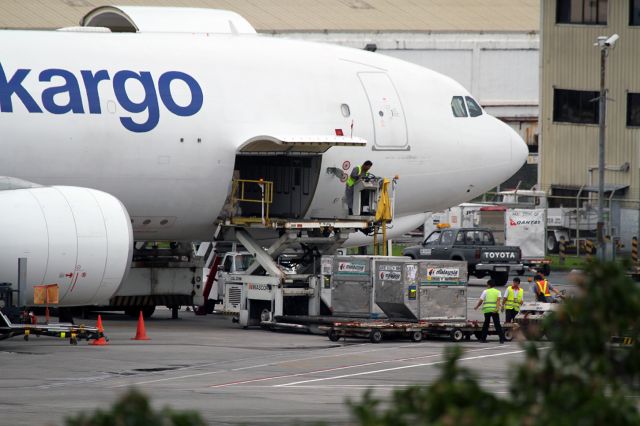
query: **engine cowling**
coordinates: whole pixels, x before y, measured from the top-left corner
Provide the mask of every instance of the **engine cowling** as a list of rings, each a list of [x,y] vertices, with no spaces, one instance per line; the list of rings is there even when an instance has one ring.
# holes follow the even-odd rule
[[[53,186],[4,191],[0,191],[0,282],[11,282],[17,288],[18,276],[18,258],[27,258],[26,289],[23,300],[29,305],[33,305],[34,285],[59,284],[59,306],[107,305],[110,298],[120,286],[130,267],[133,244],[133,236],[129,214],[120,201],[111,195],[97,190],[77,187]]]

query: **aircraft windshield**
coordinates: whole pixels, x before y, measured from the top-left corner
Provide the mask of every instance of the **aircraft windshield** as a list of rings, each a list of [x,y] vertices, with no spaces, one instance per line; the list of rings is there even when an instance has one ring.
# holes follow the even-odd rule
[[[455,96],[452,98],[451,105],[452,111],[454,116],[457,117],[466,117],[468,116],[463,97],[461,96]]]
[[[468,96],[466,97],[465,97],[470,117],[476,117],[482,115],[482,109],[474,99]]]

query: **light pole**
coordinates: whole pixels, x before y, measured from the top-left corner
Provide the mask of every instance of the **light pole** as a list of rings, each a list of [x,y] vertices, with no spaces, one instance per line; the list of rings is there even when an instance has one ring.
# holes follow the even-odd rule
[[[599,161],[598,165],[599,175],[598,202],[597,243],[598,241],[597,255],[600,260],[605,260],[604,209],[604,191],[605,169],[605,134],[606,112],[606,90],[605,86],[606,60],[610,48],[613,48],[619,37],[616,33],[610,37],[604,36],[599,36],[595,44],[600,50],[600,85],[599,108]]]

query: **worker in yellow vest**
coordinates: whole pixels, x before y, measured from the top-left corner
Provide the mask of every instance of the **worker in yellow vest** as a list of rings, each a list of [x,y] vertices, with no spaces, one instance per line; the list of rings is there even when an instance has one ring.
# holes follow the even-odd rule
[[[538,302],[551,303],[552,301],[551,296],[551,292],[559,296],[560,292],[553,287],[551,285],[546,278],[539,274],[534,275],[534,290],[536,295],[536,299]]]
[[[487,282],[487,289],[483,291],[474,309],[477,310],[482,304],[482,309],[484,316],[484,321],[480,341],[485,343],[487,337],[491,320],[493,320],[496,332],[498,333],[501,345],[505,342],[505,340],[502,328],[500,324],[500,319],[499,315],[501,296],[500,291],[494,288],[494,281],[490,279]]]
[[[353,215],[354,185],[360,180],[366,178],[369,174],[368,172],[372,166],[372,162],[367,159],[361,166],[357,166],[353,168],[346,182],[345,195],[347,205],[349,211],[349,215]]]
[[[506,315],[505,323],[511,323],[519,311],[520,307],[523,303],[523,298],[524,290],[520,286],[520,279],[517,277],[515,277],[512,284],[505,290],[502,301],[503,310],[505,311]]]

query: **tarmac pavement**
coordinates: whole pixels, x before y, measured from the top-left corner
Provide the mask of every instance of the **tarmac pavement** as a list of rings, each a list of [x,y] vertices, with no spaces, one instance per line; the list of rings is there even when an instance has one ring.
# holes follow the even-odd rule
[[[296,333],[279,333],[256,329],[243,330],[227,317],[216,315],[197,317],[191,312],[181,312],[181,320],[171,320],[170,310],[160,309],[145,324],[150,341],[131,341],[136,329],[136,322],[121,314],[103,314],[105,333],[110,339],[108,346],[90,346],[84,341],[73,347],[65,340],[32,337],[29,342],[16,338],[0,342],[0,400],[1,424],[24,425],[61,425],[67,415],[106,407],[129,388],[134,387],[150,395],[155,406],[198,410],[210,424],[306,424],[324,421],[330,424],[349,424],[351,417],[344,400],[358,400],[366,389],[373,389],[375,395],[385,397],[394,389],[431,382],[438,376],[444,348],[456,344],[445,340],[430,340],[414,343],[407,340],[391,340],[376,344],[354,338],[332,343],[326,336]],[[523,359],[523,352],[517,341],[500,345],[495,335],[488,342],[466,341],[458,344],[465,349],[463,365],[476,371],[484,388],[499,394],[506,392],[510,365]],[[472,279],[469,288],[469,319],[481,319],[483,314],[472,309],[486,281]],[[558,274],[551,277],[554,284],[565,287],[566,275]],[[94,319],[85,321],[93,325]]]

